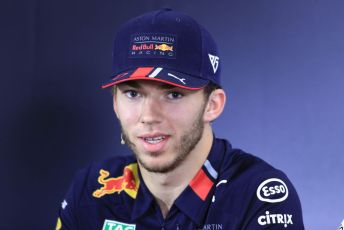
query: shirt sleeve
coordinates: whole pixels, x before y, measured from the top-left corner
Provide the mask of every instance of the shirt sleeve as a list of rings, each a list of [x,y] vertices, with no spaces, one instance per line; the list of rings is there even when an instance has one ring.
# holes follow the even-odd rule
[[[56,226],[56,230],[74,230],[79,229],[78,227],[77,214],[76,212],[79,200],[80,200],[82,188],[84,187],[85,181],[85,171],[83,170],[77,173],[65,196],[65,197],[61,203],[59,210],[57,222]]]
[[[245,221],[243,225],[243,229],[295,229],[300,230],[304,229],[302,217],[302,211],[300,201],[296,191],[293,185],[284,173],[276,170],[276,171],[265,173],[254,181],[251,188],[251,200],[250,205],[245,215]]]

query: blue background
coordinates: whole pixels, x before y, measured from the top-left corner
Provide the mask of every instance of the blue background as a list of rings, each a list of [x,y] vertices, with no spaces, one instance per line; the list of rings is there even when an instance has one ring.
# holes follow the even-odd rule
[[[167,6],[183,11],[194,17],[212,33],[218,43],[221,53],[223,83],[228,95],[228,101],[223,116],[214,123],[215,134],[230,140],[235,147],[239,147],[260,157],[286,172],[298,191],[302,204],[306,229],[335,229],[344,217],[344,190],[343,175],[344,153],[344,0],[254,0],[208,1],[192,0],[184,1],[70,0],[34,0],[30,1],[6,0],[0,2],[1,27],[0,60],[1,66],[0,107],[0,229],[54,229],[59,206],[75,172],[89,163],[109,156],[128,153],[128,149],[120,145],[119,128],[113,112],[110,93],[100,89],[100,85],[108,80],[111,70],[112,40],[119,25],[129,19],[147,11]]]

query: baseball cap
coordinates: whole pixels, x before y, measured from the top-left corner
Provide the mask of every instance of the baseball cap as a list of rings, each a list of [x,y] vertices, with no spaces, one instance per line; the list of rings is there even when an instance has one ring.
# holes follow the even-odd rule
[[[192,18],[186,14],[170,9],[162,9],[160,10],[146,13],[130,20],[121,26],[114,40],[113,57],[113,73],[110,81],[102,86],[102,88],[107,88],[120,83],[133,80],[149,80],[158,81],[189,90],[196,90],[201,89],[211,82],[221,87],[220,78],[220,66],[218,50],[215,42],[208,31],[207,31]]]

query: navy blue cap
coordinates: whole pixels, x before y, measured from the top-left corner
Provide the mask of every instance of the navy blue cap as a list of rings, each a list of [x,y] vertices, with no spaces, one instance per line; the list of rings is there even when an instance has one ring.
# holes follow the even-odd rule
[[[218,50],[214,40],[208,32],[192,18],[185,14],[169,9],[164,9],[156,11],[150,12],[132,19],[123,25],[118,31],[114,42],[113,59],[113,73],[110,82],[102,86],[102,88],[107,88],[122,82],[141,79],[159,81],[179,87],[191,90],[197,90],[203,88],[210,82],[220,86],[220,66]]]

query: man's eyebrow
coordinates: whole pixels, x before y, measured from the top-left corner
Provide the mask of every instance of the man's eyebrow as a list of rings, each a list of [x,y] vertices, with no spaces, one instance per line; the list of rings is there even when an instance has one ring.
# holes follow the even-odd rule
[[[125,86],[126,85],[133,88],[137,88],[138,89],[142,87],[135,81],[128,81],[126,82],[121,83],[117,86],[121,87],[119,86]]]

